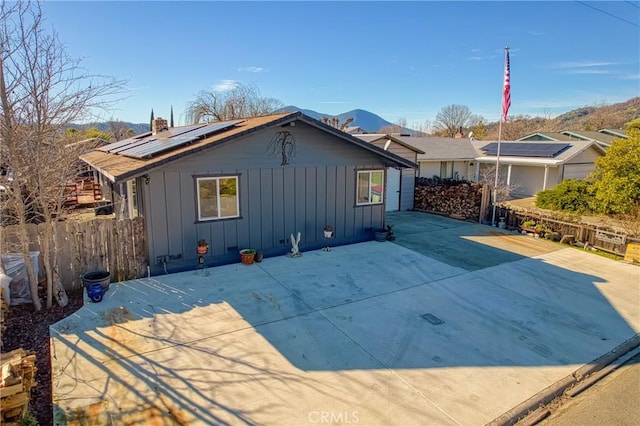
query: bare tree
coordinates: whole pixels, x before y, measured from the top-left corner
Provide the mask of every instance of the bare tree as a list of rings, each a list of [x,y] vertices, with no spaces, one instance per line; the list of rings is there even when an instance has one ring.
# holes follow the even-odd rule
[[[500,167],[500,173],[498,177],[498,185],[496,191],[496,200],[493,201],[497,204],[510,200],[515,192],[523,185],[519,182],[510,182],[507,184],[506,170]],[[495,182],[495,177],[496,165],[488,165],[485,167],[481,167],[479,173],[479,183],[486,185],[493,189]]]
[[[51,307],[53,295],[62,307],[67,303],[66,294],[57,274],[58,267],[55,263],[57,247],[55,219],[62,211],[65,183],[76,171],[77,153],[65,146],[64,131],[70,123],[88,119],[96,109],[106,109],[115,102],[114,95],[123,94],[125,81],[86,73],[80,66],[81,61],[68,57],[56,33],[44,31],[40,3],[19,1],[9,3],[3,1],[0,7],[0,102],[3,110],[0,122],[1,154],[3,166],[13,173],[13,179],[7,182],[7,210],[11,212],[18,226],[16,249],[22,253],[26,266],[34,309],[39,310],[43,307],[38,294],[37,279],[29,253],[28,223],[36,221],[43,223],[45,231],[41,238],[43,245],[41,254],[47,277],[47,307]],[[48,241],[54,241],[54,247],[48,247]]]
[[[281,101],[274,98],[262,97],[258,88],[252,85],[244,85],[240,84],[230,90],[218,91],[203,91],[199,92],[195,99],[188,104],[187,109],[187,118],[190,122],[195,123],[210,121],[223,121],[267,115],[272,113],[283,106]]]
[[[448,137],[454,137],[457,132],[461,129],[465,130],[469,128],[472,123],[474,117],[469,108],[462,105],[452,104],[442,108],[437,114],[435,119],[434,128],[441,136]]]
[[[127,133],[129,129],[126,124],[122,121],[116,119],[112,119],[107,122],[108,127],[108,131],[111,135],[112,138],[118,141],[125,139],[129,137]]]

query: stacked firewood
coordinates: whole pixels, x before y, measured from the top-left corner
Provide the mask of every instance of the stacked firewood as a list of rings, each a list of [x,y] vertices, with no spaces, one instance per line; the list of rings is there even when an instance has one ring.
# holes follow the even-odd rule
[[[449,182],[446,184],[416,185],[414,199],[414,208],[418,210],[451,216],[460,219],[472,220],[477,221],[479,217],[482,198],[482,185],[474,182],[462,182],[458,184],[452,184]]]
[[[36,371],[34,354],[29,354],[21,348],[16,350],[0,355],[1,374],[0,389],[0,424],[18,424],[22,416],[28,408],[30,398],[31,388],[36,385],[35,377]]]
[[[0,287],[0,348],[2,348],[3,344],[1,337],[4,335],[6,327],[6,317],[8,313],[8,304],[5,300],[4,287]]]

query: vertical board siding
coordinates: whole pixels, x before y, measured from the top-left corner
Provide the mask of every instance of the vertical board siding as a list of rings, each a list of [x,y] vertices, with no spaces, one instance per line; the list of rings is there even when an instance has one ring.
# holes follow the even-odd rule
[[[195,196],[191,197],[188,194],[194,194],[195,190],[195,179],[191,173],[186,172],[180,174],[180,205],[173,208],[179,208],[181,212],[181,221],[173,224],[176,228],[172,231],[180,234],[183,246],[182,250],[183,259],[196,258],[195,250],[195,246],[198,240],[197,228],[195,225],[197,218],[197,208]],[[213,241],[209,238],[205,238],[210,245]]]
[[[294,200],[295,211],[294,212],[295,218],[294,227],[291,231],[296,237],[298,232],[301,232],[301,242],[305,241],[306,234],[305,230],[306,216],[306,205],[305,201],[306,189],[306,173],[304,168],[296,168],[294,171]]]
[[[178,255],[182,255],[185,249],[183,233],[179,226],[182,221],[181,217],[183,212],[181,197],[181,174],[172,172],[165,174],[165,197],[167,205],[166,211],[168,227],[167,225],[168,249],[166,254]],[[191,247],[195,247],[194,243]],[[189,208],[184,210],[190,210]]]
[[[209,257],[230,256],[229,249],[253,248],[258,250],[281,249],[290,245],[289,236],[298,232],[302,234],[301,243],[317,243],[324,240],[322,230],[327,223],[334,226],[336,238],[357,239],[372,228],[382,228],[384,218],[383,205],[356,207],[356,170],[363,168],[385,169],[384,161],[376,155],[337,137],[326,134],[301,122],[290,130],[297,139],[297,150],[288,165],[281,166],[281,159],[268,155],[264,148],[277,129],[259,131],[240,140],[167,164],[152,175],[145,211],[151,240],[150,249],[154,256],[167,255],[174,258],[182,252],[182,259],[188,261],[196,257],[194,245],[198,239],[205,238],[210,244]],[[196,196],[193,175],[239,175],[240,218],[196,223]],[[164,192],[156,187],[164,181]]]
[[[336,185],[337,174],[336,167],[325,167],[326,177],[326,192],[325,196],[326,214],[325,224],[330,224],[334,226],[334,235],[338,235],[336,208],[338,201],[336,194]]]
[[[316,170],[316,190],[315,194],[316,214],[316,225],[316,234],[318,239],[324,238],[323,230],[325,225],[333,225],[333,222],[329,222],[327,218],[327,169],[323,167],[318,167]]]
[[[400,205],[400,211],[408,210],[412,210],[414,207],[415,178],[415,170],[411,169],[402,169],[401,172]]]
[[[309,168],[304,169],[306,170],[305,181],[305,192],[304,196],[305,202],[305,225],[302,231],[306,236],[305,241],[317,241],[321,232],[322,232],[321,225],[318,225],[317,217],[316,194],[316,189],[318,184],[317,179],[317,168]]]
[[[285,214],[284,179],[284,170],[281,168],[277,169],[272,169],[271,173],[272,179],[272,196],[273,220],[272,241],[270,247],[277,247],[281,245],[280,240],[284,238],[285,232]]]
[[[273,169],[261,169],[260,174],[261,213],[260,214],[261,225],[260,245],[255,247],[273,247],[274,241],[274,203],[276,203],[275,198],[273,195]]]
[[[344,210],[345,214],[344,225],[346,235],[355,235],[355,215],[359,208],[355,208],[356,202],[356,168],[352,166],[353,167],[346,167],[342,168],[344,175]]]
[[[271,197],[271,194],[266,194],[261,191],[261,173],[260,169],[251,169],[246,172],[248,183],[248,192],[246,197],[248,204],[248,211],[245,220],[248,220],[249,226],[249,238],[247,247],[256,248],[260,248],[262,244],[262,228],[261,223],[262,209],[262,199],[266,197]]]
[[[146,212],[148,217],[153,217],[148,230],[152,233],[153,246],[153,250],[150,250],[151,257],[150,262],[155,263],[156,256],[164,256],[169,254],[168,235],[169,224],[167,216],[167,209],[170,208],[165,197],[165,177],[164,173],[150,173],[148,207]]]

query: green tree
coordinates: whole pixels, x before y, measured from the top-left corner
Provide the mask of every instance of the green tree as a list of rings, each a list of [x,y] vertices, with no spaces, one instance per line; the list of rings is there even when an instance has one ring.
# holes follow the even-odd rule
[[[591,176],[593,183],[594,196],[592,200],[592,209],[599,212],[609,214],[628,214],[638,210],[640,206],[640,120],[635,120],[628,125],[628,139],[616,139],[608,149],[605,155],[596,160],[596,170]]]
[[[170,117],[170,127],[173,128],[174,126],[174,114],[172,105],[171,104]]]
[[[154,114],[153,108],[152,107],[150,118],[150,124],[149,131],[152,131],[153,128]]]

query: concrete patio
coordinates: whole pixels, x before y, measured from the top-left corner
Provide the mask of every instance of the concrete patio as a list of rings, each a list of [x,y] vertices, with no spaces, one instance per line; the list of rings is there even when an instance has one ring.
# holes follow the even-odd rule
[[[300,258],[275,257],[250,266],[239,264],[115,283],[100,303],[85,302],[83,309],[51,327],[54,407],[57,424],[215,424],[298,425],[302,424],[431,425],[483,425],[636,335],[640,330],[640,268],[537,239],[483,226],[420,213],[402,212],[387,215],[398,237],[396,243],[371,242],[306,253]]]

